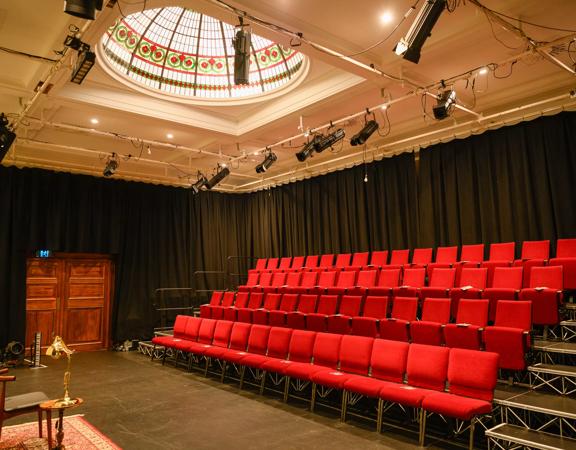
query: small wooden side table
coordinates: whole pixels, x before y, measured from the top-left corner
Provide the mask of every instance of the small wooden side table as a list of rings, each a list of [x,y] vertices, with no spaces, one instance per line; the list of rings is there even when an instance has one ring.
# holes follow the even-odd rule
[[[75,408],[83,404],[83,399],[79,398],[72,398],[73,403],[69,405],[62,405],[60,400],[50,400],[39,405],[41,410],[46,411],[46,415],[48,440],[48,449],[62,450],[66,449],[62,443],[64,435],[63,426],[64,410]],[[52,421],[52,411],[58,411],[57,433],[56,435],[57,443],[56,447],[52,447],[52,427],[51,429]]]

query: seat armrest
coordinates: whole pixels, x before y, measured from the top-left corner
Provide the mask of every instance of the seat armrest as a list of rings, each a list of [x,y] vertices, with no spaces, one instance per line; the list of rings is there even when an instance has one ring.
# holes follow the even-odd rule
[[[465,285],[467,286],[461,286],[460,289],[464,291],[466,291],[473,288],[473,286],[469,285]]]
[[[471,325],[467,323],[459,323],[455,325],[458,327],[463,328],[467,328]]]

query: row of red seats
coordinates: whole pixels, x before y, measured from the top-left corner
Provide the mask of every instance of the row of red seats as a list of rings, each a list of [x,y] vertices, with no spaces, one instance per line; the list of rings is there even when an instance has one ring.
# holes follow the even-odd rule
[[[444,345],[450,347],[492,351],[501,354],[500,369],[522,370],[526,368],[525,356],[531,345],[529,333],[532,326],[531,312],[532,308],[531,302],[498,300],[495,326],[487,326],[489,301],[482,299],[462,299],[459,303],[455,323],[450,323],[452,298],[428,298],[424,300],[420,320],[416,320],[419,300],[414,297],[394,297],[393,302],[390,297],[369,296],[365,297],[344,295],[339,299],[337,295],[320,295],[302,294],[299,299],[297,294],[283,294],[280,305],[293,310],[272,309],[227,308],[220,305],[203,305],[201,312],[202,318],[223,319],[249,323],[340,334],[349,334],[431,345]],[[276,302],[281,294],[268,293],[267,300]],[[232,293],[223,293],[230,297]],[[258,297],[264,294],[254,293]]]
[[[270,310],[295,310],[294,296],[283,307],[279,296],[268,297],[268,294],[312,294],[388,296],[417,297],[421,299],[429,297],[450,297],[452,301],[451,317],[455,318],[459,300],[463,298],[484,298],[489,300],[489,321],[494,321],[495,317],[497,300],[512,300],[517,299],[528,300],[533,303],[533,322],[537,325],[554,325],[560,322],[559,307],[563,301],[563,267],[531,267],[529,288],[521,288],[524,268],[520,267],[496,267],[490,287],[486,287],[488,268],[462,268],[459,285],[455,287],[456,268],[438,268],[433,271],[428,287],[425,283],[425,268],[404,269],[401,282],[401,269],[363,270],[357,272],[352,270],[319,272],[265,273],[254,273],[250,275],[260,280],[248,280],[256,284],[240,286],[235,306],[241,309],[257,309],[262,307],[261,298],[256,295],[254,303],[247,300],[246,292],[263,293],[271,300],[263,309]],[[233,299],[229,299],[221,307],[231,307]],[[216,307],[220,299],[215,298]]]
[[[515,258],[515,242],[490,244],[489,257],[486,261],[484,244],[463,245],[458,260],[458,247],[437,247],[435,260],[433,261],[433,248],[420,248],[414,249],[411,262],[409,262],[410,249],[392,250],[389,261],[387,250],[370,252],[316,255],[276,258],[262,258],[257,260],[256,267],[248,272],[251,273],[285,271],[319,270],[352,268],[357,270],[371,268],[379,268],[426,267],[430,276],[433,269],[454,267],[458,268],[457,277],[461,267],[488,267],[488,284],[491,284],[494,268],[514,266],[526,268],[523,286],[528,287],[530,267],[549,265],[564,266],[564,288],[569,289],[576,289],[576,239],[557,239],[556,257],[550,259],[550,240],[523,242],[520,259]]]
[[[345,420],[350,393],[378,399],[378,414],[377,427],[380,432],[384,405],[393,403],[420,410],[420,445],[424,444],[426,414],[433,413],[474,423],[476,416],[490,413],[497,377],[498,355],[494,353],[406,343],[358,336],[321,333],[246,323],[178,316],[174,328],[174,336],[155,337],[152,343],[193,355],[200,361],[205,360],[205,374],[213,361],[220,361],[222,381],[229,366],[233,366],[240,375],[240,389],[247,374],[251,374],[263,393],[269,374],[283,377],[286,402],[291,389],[304,390],[308,383],[291,383],[291,378],[311,383],[310,408],[314,411],[317,387],[321,386],[341,392],[341,419]],[[471,428],[469,448],[473,448],[473,425]]]

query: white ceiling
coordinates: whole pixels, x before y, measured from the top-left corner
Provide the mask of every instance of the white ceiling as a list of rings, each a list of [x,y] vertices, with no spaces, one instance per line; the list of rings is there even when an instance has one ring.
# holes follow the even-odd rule
[[[485,13],[469,1],[456,0],[457,7],[453,13],[444,12],[423,47],[421,60],[417,65],[396,56],[391,50],[417,16],[414,12],[387,41],[353,58],[362,65],[318,51],[305,43],[298,47],[310,60],[309,73],[300,85],[281,96],[259,102],[232,106],[184,103],[146,95],[115,80],[97,63],[80,86],[69,82],[73,52],[69,52],[59,66],[0,51],[0,110],[18,122],[18,139],[2,164],[35,167],[101,176],[106,157],[113,152],[120,155],[120,167],[114,177],[147,182],[186,186],[195,181],[198,169],[210,176],[219,162],[228,164],[232,173],[217,188],[228,192],[246,192],[305,178],[406,151],[539,116],[576,108],[576,101],[569,93],[576,85],[567,43],[576,36],[573,32],[538,28],[508,19],[542,47],[539,53],[530,49],[527,40],[507,30],[493,19],[492,28]],[[325,0],[242,0],[232,4],[258,18],[304,35],[304,39],[346,55],[360,52],[387,36],[416,0],[364,0],[360,2]],[[0,5],[0,46],[50,58],[58,58],[52,50],[60,50],[70,24],[86,29],[82,39],[95,47],[103,31],[120,15],[118,5],[104,9],[93,22],[79,20],[62,13],[62,0],[34,1],[34,8],[20,0],[4,0]],[[576,5],[567,0],[483,0],[484,5],[515,18],[566,30],[576,30]],[[300,128],[315,129],[351,115],[357,116],[343,122],[348,141],[300,163],[294,156],[305,141]],[[349,139],[362,127],[364,109],[389,102],[390,134],[373,135],[365,148],[350,146]],[[444,122],[429,118],[434,99],[424,93],[436,94],[438,82],[455,78],[459,80],[447,84],[456,90],[459,104],[473,111],[457,110]],[[148,0],[145,8],[182,5],[236,24],[236,17],[218,6],[216,0]],[[265,175],[256,174],[254,168],[264,157],[253,153],[288,138],[285,144],[273,148],[279,159]],[[252,22],[254,32],[287,46],[292,38]],[[141,10],[145,2],[120,0],[124,15]],[[496,63],[498,68],[481,76],[474,69]],[[34,95],[37,84],[47,78],[48,92]],[[383,24],[379,18],[386,11],[394,17],[391,23]],[[404,81],[394,80],[370,70],[369,65]],[[384,127],[384,114],[378,108],[376,120]],[[567,68],[563,68],[542,53],[548,52]],[[426,97],[428,116],[423,113],[422,96]],[[561,39],[561,45],[548,46],[544,43]],[[572,45],[572,57],[576,59],[576,43]]]

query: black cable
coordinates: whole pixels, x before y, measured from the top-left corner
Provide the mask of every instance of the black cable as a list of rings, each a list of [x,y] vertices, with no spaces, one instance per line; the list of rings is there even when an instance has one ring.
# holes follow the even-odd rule
[[[520,49],[523,46],[513,47],[508,45],[499,38],[498,38],[494,29],[492,20],[489,16],[487,12],[485,12],[486,19],[487,19],[490,25],[491,31],[493,36],[495,40],[505,47],[509,49],[516,50]]]
[[[505,14],[491,9],[479,3],[481,7],[495,14],[523,24],[529,25],[540,28],[557,31],[567,32],[572,33],[576,33],[576,30],[572,29],[566,29],[548,26],[528,21],[515,17],[510,16]]]
[[[54,59],[44,57],[42,56],[31,54],[24,52],[4,47],[0,47],[0,51],[2,51],[6,53],[12,54],[20,56],[24,56],[29,58],[46,62],[55,63],[59,61]]]
[[[509,78],[512,74],[513,70],[513,66],[515,65],[517,61],[515,60],[510,63],[510,68],[509,73],[503,76],[500,76],[496,75],[496,71],[494,69],[493,74],[494,78],[499,79],[504,79]]]

